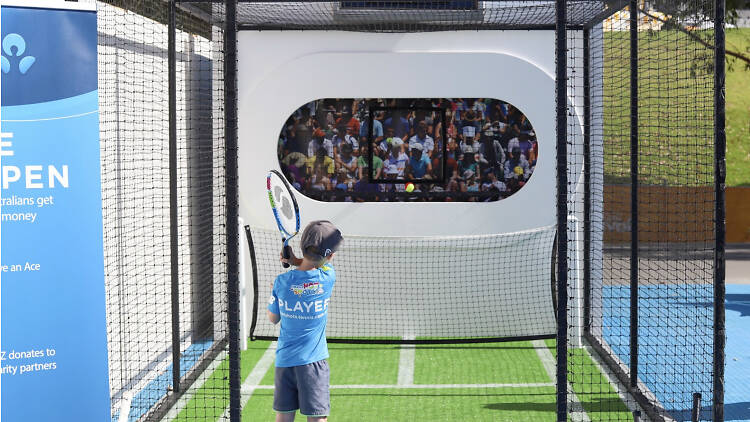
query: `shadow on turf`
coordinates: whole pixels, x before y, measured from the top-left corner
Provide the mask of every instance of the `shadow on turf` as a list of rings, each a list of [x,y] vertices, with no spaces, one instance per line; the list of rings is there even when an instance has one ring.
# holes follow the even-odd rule
[[[490,410],[511,411],[545,411],[552,412],[557,411],[557,405],[555,401],[555,397],[547,394],[540,394],[535,396],[548,397],[552,401],[541,403],[522,402],[500,403],[493,403],[484,405],[483,407]],[[609,412],[622,410],[623,406],[622,402],[618,397],[612,398],[596,398],[582,402],[582,404],[587,413],[598,412]]]

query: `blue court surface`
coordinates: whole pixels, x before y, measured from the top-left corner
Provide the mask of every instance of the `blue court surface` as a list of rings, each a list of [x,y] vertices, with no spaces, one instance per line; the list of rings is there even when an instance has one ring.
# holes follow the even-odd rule
[[[713,310],[712,300],[713,288],[709,285],[664,285],[644,286],[639,289],[639,377],[656,396],[667,411],[679,421],[690,421],[692,396],[689,392],[702,392],[703,415],[710,415],[713,335],[711,325]],[[750,285],[726,285],[726,326],[727,332],[725,386],[725,421],[750,421]],[[603,298],[605,327],[604,338],[623,362],[629,362],[629,288],[625,286],[606,286],[603,291]]]
[[[726,318],[727,336],[725,382],[725,421],[750,421],[750,285],[727,285]]]
[[[172,372],[173,368],[171,364],[137,393],[133,396],[127,420],[129,422],[136,422],[145,414],[160,400],[167,394],[172,383]],[[180,360],[180,373],[182,377],[187,374],[199,360],[202,355],[213,345],[213,340],[208,339],[201,342],[194,343],[187,347],[182,354]],[[113,422],[120,420],[120,415],[118,410],[112,417]]]

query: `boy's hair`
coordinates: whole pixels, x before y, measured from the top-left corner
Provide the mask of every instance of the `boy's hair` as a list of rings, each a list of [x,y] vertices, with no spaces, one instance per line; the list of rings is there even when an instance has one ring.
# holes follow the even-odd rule
[[[328,259],[326,256],[322,258],[315,253],[311,252],[314,250],[313,247],[309,247],[307,250],[303,251],[303,256],[307,259],[313,262],[314,266],[317,268],[321,267],[327,263]]]

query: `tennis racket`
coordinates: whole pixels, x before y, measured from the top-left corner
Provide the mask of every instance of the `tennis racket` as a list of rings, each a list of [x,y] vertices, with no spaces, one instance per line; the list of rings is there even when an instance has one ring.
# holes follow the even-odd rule
[[[286,259],[291,258],[291,248],[288,244],[291,238],[298,234],[300,227],[300,214],[297,202],[287,181],[282,174],[275,170],[270,170],[267,176],[267,190],[271,206],[277,225],[282,236],[282,256]],[[283,263],[284,268],[291,266],[287,263]]]

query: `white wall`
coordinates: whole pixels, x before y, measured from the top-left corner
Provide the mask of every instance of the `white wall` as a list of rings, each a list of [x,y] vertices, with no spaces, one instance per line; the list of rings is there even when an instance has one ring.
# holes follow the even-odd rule
[[[298,195],[303,223],[320,218],[332,219],[345,233],[360,235],[411,235],[424,236],[504,233],[547,226],[555,222],[554,50],[554,33],[550,31],[451,32],[400,34],[376,34],[323,31],[286,32],[266,31],[259,32],[243,31],[238,34],[239,143],[240,215],[253,227],[273,228],[275,224],[266,199],[264,179],[269,169],[279,169],[276,144],[282,125],[296,109],[310,101],[323,98],[424,98],[443,97],[494,98],[509,102],[525,113],[534,127],[539,142],[539,157],[535,171],[525,187],[507,199],[490,203],[323,203]],[[403,223],[398,226],[392,224],[392,215],[398,215]]]
[[[555,55],[553,31],[468,31],[396,34],[390,33],[360,33],[329,31],[241,31],[238,36],[239,130],[239,166],[240,214],[246,223],[259,229],[275,229],[275,223],[269,207],[264,182],[269,169],[279,169],[276,147],[279,133],[285,121],[296,109],[310,101],[325,98],[495,98],[511,103],[527,115],[537,134],[539,155],[535,171],[527,185],[509,198],[492,203],[371,203],[319,202],[297,194],[303,224],[314,219],[330,219],[348,236],[459,236],[513,232],[552,226],[556,223]],[[569,147],[569,205],[571,209],[569,238],[579,240],[571,242],[569,257],[574,262],[569,273],[571,294],[578,294],[581,272],[582,224],[575,224],[576,219],[582,221],[582,83],[576,83],[568,87],[574,112],[568,119],[569,131],[573,132]],[[524,280],[524,275],[505,268],[494,280],[509,292],[514,280]],[[541,248],[521,244],[518,248],[536,256],[551,257],[552,242]],[[581,69],[582,57],[570,56],[569,68]],[[569,48],[581,49],[582,39],[571,38]],[[580,325],[581,312],[573,313],[571,323]],[[378,268],[360,268],[361,274],[370,274]],[[575,297],[570,306],[581,307],[580,297]],[[400,224],[393,224],[393,216],[398,216]],[[260,280],[262,286],[269,281],[267,276]],[[492,271],[490,266],[477,271]]]

